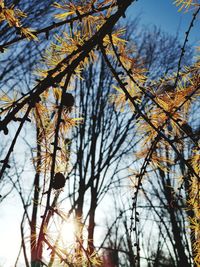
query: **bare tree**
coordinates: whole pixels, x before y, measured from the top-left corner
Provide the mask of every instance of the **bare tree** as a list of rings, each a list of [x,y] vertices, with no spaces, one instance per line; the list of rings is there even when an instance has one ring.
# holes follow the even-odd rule
[[[109,194],[124,186],[123,182],[130,175],[124,174],[131,164],[134,169],[132,174],[133,196],[128,205],[129,212],[122,218],[124,206],[115,217],[114,222],[109,228],[104,243],[109,236],[112,264],[120,265],[119,253],[125,255],[121,264],[127,263],[139,267],[142,263],[143,257],[141,248],[144,227],[148,221],[146,215],[152,212],[152,220],[158,220],[158,235],[165,229],[167,234],[158,239],[154,263],[158,265],[162,259],[164,265],[166,261],[159,244],[163,243],[163,251],[168,250],[172,264],[188,266],[199,262],[198,219],[199,221],[198,197],[199,173],[198,140],[188,123],[187,112],[194,102],[199,88],[199,62],[194,62],[187,70],[182,68],[188,37],[200,9],[197,4],[182,47],[175,48],[181,52],[175,64],[175,53],[169,46],[176,40],[160,33],[156,28],[153,34],[144,34],[144,42],[139,45],[139,54],[126,44],[123,30],[116,27],[116,23],[124,16],[127,9],[134,1],[130,0],[78,1],[53,5],[61,11],[56,16],[61,22],[44,25],[44,29],[32,30],[26,27],[34,24],[34,17],[26,20],[22,12],[7,3],[1,2],[1,20],[3,24],[4,40],[0,47],[5,56],[7,66],[3,68],[3,74],[5,90],[2,97],[3,101],[1,112],[0,130],[6,135],[12,132],[13,136],[1,162],[0,180],[10,167],[10,160],[20,136],[26,125],[30,123],[35,131],[35,140],[36,152],[32,150],[35,172],[31,177],[29,192],[22,194],[22,179],[17,178],[13,185],[19,195],[24,212],[21,224],[22,249],[26,266],[38,267],[58,265],[58,261],[67,266],[100,266],[100,255],[97,250],[95,236],[96,222],[100,206],[105,204],[105,199],[110,202]],[[55,41],[44,54],[43,61],[37,64],[39,78],[34,79],[26,69],[32,70],[32,65],[48,42],[49,33],[69,24],[64,33],[60,32]],[[32,47],[26,47],[30,53],[24,53],[20,47],[16,48],[16,57],[13,64],[7,63],[10,52],[6,53],[6,48],[31,40],[29,44],[36,41],[42,33],[47,40],[42,39],[39,49],[33,48],[34,54],[30,54]],[[73,248],[64,244],[62,228],[71,218],[75,219],[76,229]],[[185,192],[183,198],[175,193],[174,170],[176,162],[180,162],[177,172],[189,177],[190,183],[184,182]],[[144,213],[145,219],[143,224],[142,213],[137,210],[144,198],[150,206],[149,213]],[[187,138],[193,145],[186,154],[180,140]],[[24,83],[26,86],[20,97],[11,94],[15,85],[22,88]],[[185,229],[186,225],[185,220],[190,215],[190,226],[193,231],[189,239]],[[113,103],[109,103],[112,84],[117,92],[111,98],[123,113],[116,109]],[[184,200],[191,212],[175,209],[176,204],[183,204]],[[6,36],[8,24],[19,37]],[[110,234],[114,225],[118,239],[114,243]],[[25,244],[27,228],[29,230],[30,244]],[[135,154],[132,160],[124,160],[133,150]],[[169,57],[161,57],[158,51],[167,51]],[[157,202],[165,207],[157,213],[156,207]],[[126,238],[122,239],[119,227],[122,225]],[[23,9],[30,10],[33,6],[27,2]],[[180,1],[178,3],[189,7],[191,3]],[[16,76],[20,68],[18,79],[9,79],[12,75]],[[159,178],[156,185],[151,181],[154,177]],[[74,156],[70,168],[70,156],[74,152]],[[68,190],[64,195],[63,188],[68,184]],[[76,117],[85,117],[81,124],[73,130],[82,120]],[[191,252],[189,240],[195,246]],[[31,264],[27,252],[30,246]],[[155,71],[156,63],[163,66]],[[159,41],[159,46],[154,42],[155,36]],[[75,94],[70,92],[70,88],[75,88]],[[46,250],[50,250],[50,255],[46,256]],[[144,176],[149,182],[143,183]],[[34,201],[29,209],[32,196]],[[170,220],[170,230],[166,225]],[[39,15],[43,14],[43,10],[39,10]],[[152,188],[148,192],[148,183]],[[21,1],[14,2],[20,5]],[[31,138],[26,142],[31,143]],[[126,222],[129,215],[130,221]],[[150,42],[146,43],[148,37]]]

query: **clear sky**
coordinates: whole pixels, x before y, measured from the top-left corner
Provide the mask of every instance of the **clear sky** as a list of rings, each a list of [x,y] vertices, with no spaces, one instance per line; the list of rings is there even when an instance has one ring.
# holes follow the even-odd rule
[[[172,34],[176,34],[179,28],[179,36],[182,41],[185,35],[185,31],[187,30],[189,25],[192,18],[193,10],[186,13],[182,11],[178,13],[178,8],[174,3],[173,5],[174,0],[139,0],[131,5],[127,13],[127,18],[133,18],[139,14],[141,19],[141,24],[149,26],[157,25],[163,30]],[[199,42],[200,38],[200,15],[199,15],[191,32],[190,37],[190,43],[196,45],[200,44]]]

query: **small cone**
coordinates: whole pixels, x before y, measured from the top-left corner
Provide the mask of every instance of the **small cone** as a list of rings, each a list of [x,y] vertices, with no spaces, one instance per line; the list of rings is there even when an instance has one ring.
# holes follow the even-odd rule
[[[65,186],[65,182],[66,180],[63,174],[59,172],[55,174],[52,185],[52,188],[56,190],[63,188]]]
[[[65,93],[63,100],[63,105],[67,108],[72,108],[75,102],[73,95],[69,93]]]

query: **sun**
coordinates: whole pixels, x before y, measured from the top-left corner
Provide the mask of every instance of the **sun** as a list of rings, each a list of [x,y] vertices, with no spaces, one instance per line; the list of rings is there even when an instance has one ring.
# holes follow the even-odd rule
[[[65,221],[62,225],[60,231],[60,237],[63,243],[69,244],[73,244],[75,242],[76,234],[76,225],[74,221],[72,220],[68,221]]]

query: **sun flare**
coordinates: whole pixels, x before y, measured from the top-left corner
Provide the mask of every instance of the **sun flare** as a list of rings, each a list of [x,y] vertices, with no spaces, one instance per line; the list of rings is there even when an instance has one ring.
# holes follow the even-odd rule
[[[67,221],[66,223],[65,221],[61,227],[60,233],[61,239],[63,243],[71,244],[75,242],[76,230],[75,222],[71,221]]]

